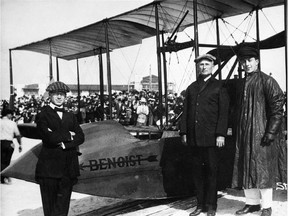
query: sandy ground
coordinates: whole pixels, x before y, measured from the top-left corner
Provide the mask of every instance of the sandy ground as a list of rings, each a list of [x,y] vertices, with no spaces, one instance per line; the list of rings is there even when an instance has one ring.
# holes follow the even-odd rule
[[[16,179],[12,179],[12,185],[1,184],[1,205],[0,216],[43,216],[43,213],[39,188],[37,184],[31,183]],[[102,207],[114,204],[118,202],[122,202],[123,200],[108,198],[93,196],[77,193],[73,193],[70,206],[69,215],[70,216],[78,215],[98,209]],[[227,190],[227,191],[218,193],[223,197],[218,199],[218,206],[217,215],[226,216],[230,216],[235,215],[234,212],[244,206],[245,199],[242,191]],[[183,209],[175,209],[171,210],[171,206],[167,205],[156,206],[150,207],[119,215],[132,216],[150,215],[154,215],[158,210],[173,212],[168,215],[178,216],[188,216],[195,208]],[[273,206],[273,216],[287,216],[287,191],[274,191]],[[260,215],[260,212],[247,214],[247,216]],[[200,216],[203,216],[207,214],[201,213]]]
[[[0,216],[43,216],[43,213],[39,188],[40,187],[36,184],[16,179],[12,179],[11,185],[5,184],[1,184],[1,205]],[[108,206],[119,202],[123,202],[123,200],[117,199],[92,196],[73,192],[70,207],[69,216],[78,215],[98,209],[104,206]],[[221,198],[218,199],[218,206],[217,215],[226,216],[234,215],[235,211],[243,207],[245,203],[245,199],[242,191],[238,191],[230,189],[220,192]],[[273,197],[273,216],[288,216],[287,205],[287,190],[275,190]],[[155,208],[170,208],[168,204],[163,206],[153,207],[142,209],[124,214],[118,214],[121,215],[131,216],[146,215],[144,212],[153,212]],[[193,208],[183,210],[179,209],[174,209],[170,215],[176,216],[187,215],[195,209]],[[23,153],[33,146],[37,143],[24,138],[23,141],[24,148]],[[12,161],[19,157],[19,153],[15,151],[12,158]],[[260,212],[247,214],[247,216],[260,215]],[[207,214],[201,213],[200,216],[203,216]]]
[[[0,216],[44,216],[43,212],[40,192],[39,185],[25,181],[17,179],[11,179],[11,184],[1,184],[0,193],[1,191],[1,203]],[[123,200],[118,199],[106,198],[94,196],[78,193],[73,192],[72,194],[69,215],[70,216],[78,215],[83,213],[88,212],[101,207],[116,203]],[[39,143],[39,141],[25,138],[22,138],[22,142],[23,150],[20,154],[18,151],[18,145],[16,141],[15,145],[16,147],[12,157],[11,163],[27,151],[34,146]]]

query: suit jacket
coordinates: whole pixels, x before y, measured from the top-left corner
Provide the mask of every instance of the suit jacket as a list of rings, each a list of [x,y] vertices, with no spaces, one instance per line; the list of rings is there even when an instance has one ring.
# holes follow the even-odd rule
[[[221,81],[217,80],[213,77],[209,78],[205,84],[201,87],[198,81],[193,82],[186,90],[185,100],[184,101],[183,114],[181,118],[180,127],[180,134],[187,134],[187,141],[188,145],[193,146],[202,146],[200,147],[216,146],[216,137],[220,135],[225,137],[227,134],[228,119],[229,103],[229,97],[226,88],[223,87]]]
[[[57,112],[50,107],[51,106],[46,106],[37,116],[36,121],[38,130],[42,138],[43,144],[36,167],[36,171],[35,175],[36,179],[40,177],[56,178],[60,178],[65,175],[71,178],[77,178],[80,174],[79,169],[79,165],[77,147],[84,142],[84,134],[82,130],[77,121],[76,116],[72,113],[68,112],[64,112],[62,119],[58,116]],[[58,144],[63,142],[65,146],[65,149],[60,148]],[[71,135],[69,131],[75,132],[75,136],[71,137]]]

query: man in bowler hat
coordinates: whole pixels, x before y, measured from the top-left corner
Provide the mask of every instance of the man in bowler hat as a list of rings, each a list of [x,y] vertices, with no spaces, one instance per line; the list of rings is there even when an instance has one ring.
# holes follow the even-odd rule
[[[212,76],[212,72],[216,58],[209,54],[205,54],[195,59],[195,61],[200,71],[200,74],[196,81],[194,82],[187,88],[184,102],[183,114],[181,118],[180,133],[183,144],[188,146],[191,151],[193,168],[192,168],[194,185],[196,190],[197,207],[189,216],[194,216],[198,215],[202,212],[207,212],[207,216],[212,216],[216,215],[217,205],[217,185],[218,155],[217,157],[218,148],[222,148],[225,144],[225,138],[227,134],[229,101],[228,93],[220,81],[216,79]]]
[[[36,167],[35,177],[40,186],[44,215],[47,216],[63,216],[68,215],[70,201],[73,185],[77,182],[77,178],[80,174],[77,148],[84,142],[84,134],[78,123],[76,116],[72,113],[65,111],[63,106],[66,97],[66,93],[70,91],[68,86],[62,82],[57,81],[50,84],[46,90],[49,94],[51,101],[49,105],[45,106],[37,116],[36,121],[38,130],[43,142]]]

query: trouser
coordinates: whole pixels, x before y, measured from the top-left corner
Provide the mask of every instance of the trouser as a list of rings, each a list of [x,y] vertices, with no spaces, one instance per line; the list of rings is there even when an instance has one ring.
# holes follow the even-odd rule
[[[44,214],[46,216],[68,216],[71,195],[74,182],[70,179],[66,177],[61,178],[63,179],[47,178],[39,178],[38,181],[39,182],[43,208]]]
[[[11,160],[14,150],[15,149],[11,146],[13,142],[8,140],[1,140],[1,171],[3,170],[10,165]],[[1,181],[3,184],[5,176],[2,176],[1,174]]]
[[[246,204],[251,205],[259,205],[261,200],[261,207],[264,208],[270,208],[272,205],[273,194],[273,190],[272,188],[262,189],[258,189],[254,188],[252,189],[244,189],[244,191],[246,199]]]
[[[205,208],[208,210],[217,210],[217,174],[218,168],[217,151],[217,147],[193,147],[192,150],[193,175],[194,185],[196,189],[197,205],[199,207]]]

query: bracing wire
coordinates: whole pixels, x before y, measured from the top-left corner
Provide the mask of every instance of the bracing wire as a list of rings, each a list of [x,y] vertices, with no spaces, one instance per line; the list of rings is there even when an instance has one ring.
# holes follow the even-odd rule
[[[152,7],[149,17],[148,21],[147,21],[146,25],[150,25],[149,24],[151,20],[150,19],[152,18],[152,14],[154,10],[154,7]]]
[[[261,10],[261,11],[265,18],[268,22],[270,26],[274,31],[276,34],[277,32],[268,18],[262,9]]]
[[[204,20],[210,20],[208,19],[213,17],[209,14],[209,13],[207,9],[207,7],[203,7],[203,8],[202,10],[200,6],[199,9],[200,13],[201,12],[200,14],[204,17]],[[214,18],[212,22],[210,22],[210,27],[208,23],[209,22],[205,22],[205,24],[206,24],[208,28],[208,32],[211,32],[212,27],[213,29],[214,23]],[[206,39],[204,40],[207,40],[207,37],[210,35],[212,35],[213,39],[215,39],[215,35],[217,34],[206,34]]]
[[[132,67],[132,69],[127,59],[122,50],[123,49],[120,49],[121,53],[127,64],[130,70],[130,73],[128,81],[129,83],[134,71],[136,63],[138,60],[139,54],[142,47],[142,44],[140,44],[140,45],[137,52],[136,59],[135,58],[134,63]],[[116,37],[114,32],[110,26],[108,22],[108,24],[109,28],[112,33],[112,34],[116,41],[119,48],[121,48],[121,46],[119,42]],[[153,9],[152,7],[152,10],[151,10],[149,18],[147,22],[147,25],[149,25],[151,17],[152,17]]]
[[[165,23],[165,20],[174,20],[174,25],[170,27],[172,28],[170,29],[174,29],[177,25],[178,21],[180,20],[182,15],[186,13],[184,12],[187,7],[187,0],[186,0],[185,4],[182,8],[181,11],[176,19],[176,21],[162,6],[161,4],[160,7],[162,12],[163,10],[163,15],[165,15],[165,17],[162,16],[162,14],[159,14],[162,18]],[[167,23],[169,23],[168,21]],[[167,38],[169,38],[168,36]]]
[[[188,71],[187,73],[188,69],[186,69],[190,66],[189,64],[192,58],[194,50],[194,49],[195,48],[191,49],[191,52],[186,65],[185,72],[182,76],[182,77],[179,87],[184,83],[184,79],[186,82],[187,80],[186,78],[188,73],[189,73],[188,78],[189,81],[193,80],[192,79],[193,74],[194,75],[192,71],[191,75]],[[207,18],[208,17],[208,13],[209,14],[207,10],[205,11],[200,9],[201,14],[204,16],[207,14]],[[186,36],[192,40],[192,39],[188,33],[185,30],[183,31]],[[211,32],[211,28],[213,27],[213,23],[211,23],[209,27],[208,25],[209,32]],[[208,36],[208,34],[205,35]],[[178,55],[177,56],[178,58]],[[178,62],[179,64],[179,61]]]
[[[234,40],[235,44],[239,44],[238,43],[233,34],[237,31],[238,31],[244,34],[244,35],[248,32],[243,31],[239,28],[246,20],[246,19],[250,17],[251,20],[252,13],[250,12],[242,21],[238,26],[235,26],[230,23],[222,18],[221,19],[224,24],[224,25],[229,32],[230,35],[226,39],[223,43],[224,44],[229,38],[230,37]],[[228,25],[232,27],[233,29],[234,27],[234,31],[232,33],[230,30],[228,26]],[[255,40],[255,39],[249,36],[251,38],[254,40]]]
[[[230,24],[228,22],[223,19],[222,20],[224,24],[224,26],[225,26],[229,33],[229,36],[226,38],[227,39],[222,42],[225,43],[229,38],[230,37],[234,40],[235,44],[237,44],[237,40],[234,38],[233,34],[237,29],[236,27],[235,30],[232,32],[230,31],[227,25],[228,24]]]
[[[244,36],[243,41],[245,41],[249,35],[250,32],[255,22],[255,19],[253,19],[252,14],[249,21],[247,24],[247,28],[245,29],[247,29]],[[255,40],[254,37],[253,39]]]
[[[160,14],[161,17],[164,21],[165,23],[165,20],[175,20],[174,24],[171,29],[175,28],[176,24],[177,26],[178,20],[182,19],[181,18],[181,15],[183,15],[185,10],[187,7],[187,0],[186,1],[186,2],[184,6],[182,7],[181,11],[176,19],[176,21],[161,5],[161,9],[163,13],[163,14],[164,15]],[[179,61],[179,57],[176,51],[176,56],[178,64],[180,63]],[[170,54],[169,61],[169,66],[171,62],[171,52]],[[190,39],[192,38],[190,37],[189,37]],[[187,65],[189,63],[188,61]],[[167,39],[169,38],[168,36]],[[187,70],[186,68],[185,71]],[[182,80],[184,79],[183,77]],[[165,18],[164,16],[165,14]],[[187,69],[187,66],[186,67]]]
[[[140,50],[142,46],[142,43],[139,47],[138,51],[137,52],[136,58],[133,65],[131,72],[129,76],[128,83],[129,85],[132,76],[134,72],[135,66],[139,56]]]
[[[230,23],[223,19],[221,19],[224,24],[224,25],[229,32],[230,34],[223,43],[224,44],[229,38],[230,36],[234,41],[237,46],[238,43],[234,37],[233,35],[236,31],[237,30],[243,33],[243,37],[242,42],[246,41],[247,37],[251,38],[256,41],[256,39],[250,36],[249,33],[250,33],[253,26],[255,22],[255,18],[253,18],[253,11],[251,11],[242,21],[236,28],[235,26],[230,24]],[[247,29],[244,31],[240,30],[240,26],[246,21],[245,29]],[[229,29],[227,25],[229,25],[228,24],[234,28],[234,30],[232,33]],[[228,66],[227,64],[226,68]],[[248,19],[249,17],[249,21]]]
[[[132,68],[131,67],[131,66],[126,57],[124,54],[122,49],[119,49],[126,63],[129,68],[130,71],[132,72],[130,72],[129,81],[133,73],[133,71],[135,67],[136,62],[138,58],[140,49],[141,49],[141,45],[140,45],[137,53],[136,60],[135,59],[134,64]],[[108,26],[110,31],[112,34],[112,35],[117,43],[118,47],[121,48],[121,45],[118,40],[116,36],[115,37],[115,33],[109,24],[109,23],[108,21]],[[122,75],[124,77],[123,73],[122,73],[120,69],[119,71]]]
[[[115,40],[117,44],[118,48],[121,48],[121,43],[120,45],[119,41],[115,35],[115,33],[111,27],[108,21],[107,25],[108,23],[108,27],[110,31],[111,32],[113,37]],[[126,62],[130,69],[131,69],[130,65],[127,60],[124,54],[123,53],[122,49],[120,49],[120,51],[124,58]]]
[[[194,70],[192,70],[191,74],[188,70],[190,69],[188,67],[190,66],[189,63],[191,61],[194,51],[194,46],[191,50],[191,51],[188,61],[184,70],[185,71],[183,75],[178,88],[178,93],[180,89],[180,87],[185,83],[183,82],[187,82],[187,79],[190,83],[192,79],[192,75],[194,75]],[[185,78],[188,76],[188,79]]]

